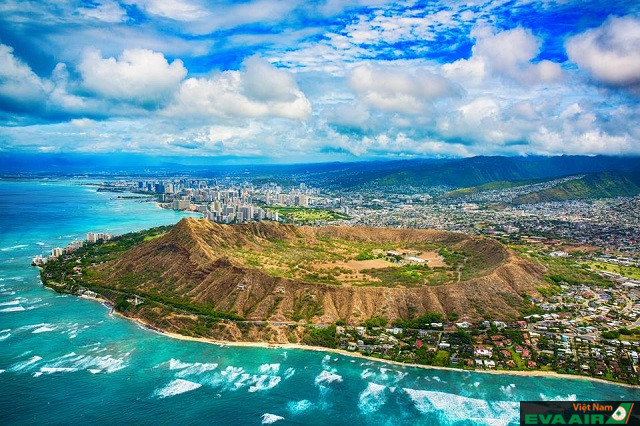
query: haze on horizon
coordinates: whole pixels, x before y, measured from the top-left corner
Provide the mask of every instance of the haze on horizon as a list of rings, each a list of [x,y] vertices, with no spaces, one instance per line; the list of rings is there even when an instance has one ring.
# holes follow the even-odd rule
[[[194,156],[278,163],[488,155],[640,155],[640,3],[627,1],[515,0],[412,2],[259,0],[239,2],[188,0],[158,0],[34,1],[0,0],[0,152],[4,157],[20,153],[135,153],[156,156]]]

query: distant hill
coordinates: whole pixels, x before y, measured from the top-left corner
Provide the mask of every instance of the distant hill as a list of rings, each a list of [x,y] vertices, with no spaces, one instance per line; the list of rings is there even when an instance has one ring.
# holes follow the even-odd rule
[[[239,177],[257,182],[275,181],[284,184],[297,184],[302,182],[327,188],[387,188],[413,186],[422,187],[446,185],[456,188],[472,187],[494,182],[513,182],[534,179],[550,179],[564,176],[605,172],[640,174],[640,157],[588,156],[556,156],[552,157],[534,156],[509,157],[499,156],[482,156],[458,159],[420,159],[300,164],[252,164],[242,165],[243,160],[248,163],[253,160],[234,158],[234,164],[222,164],[233,159],[216,157],[166,157],[126,154],[24,154],[0,153],[0,173],[8,176],[21,175],[68,175],[81,173],[91,175],[134,174],[138,176],[172,176],[188,174],[192,176],[208,178]]]
[[[637,175],[612,172],[603,172],[601,173],[588,174],[581,178],[564,182],[552,188],[546,189],[538,192],[534,192],[516,197],[512,202],[519,204],[560,201],[580,199],[594,199],[635,196],[640,194],[640,177]]]
[[[457,198],[472,194],[483,192],[485,191],[500,190],[538,183],[547,181],[544,179],[529,179],[531,180],[517,181],[501,181],[491,182],[476,186],[462,188],[451,191],[444,194],[442,198]]]
[[[434,185],[449,185],[457,188],[461,188],[481,185],[492,182],[505,181],[513,182],[534,179],[547,179],[585,173],[595,173],[608,171],[626,173],[640,173],[640,157],[612,157],[598,156],[594,157],[580,156],[561,156],[559,157],[476,157],[463,159],[408,163],[401,169],[386,169],[383,176],[375,177],[372,172],[372,178],[369,183],[382,187],[405,185],[427,186]],[[350,184],[358,184],[356,178]]]

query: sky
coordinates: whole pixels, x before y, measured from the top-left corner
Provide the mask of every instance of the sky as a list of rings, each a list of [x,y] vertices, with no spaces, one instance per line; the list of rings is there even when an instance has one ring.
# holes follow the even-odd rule
[[[0,153],[139,153],[156,156],[200,156],[277,163],[384,159],[460,157],[483,155],[640,154],[640,2],[612,0],[466,0],[385,2],[381,0],[261,0],[236,2],[195,0],[0,0]]]

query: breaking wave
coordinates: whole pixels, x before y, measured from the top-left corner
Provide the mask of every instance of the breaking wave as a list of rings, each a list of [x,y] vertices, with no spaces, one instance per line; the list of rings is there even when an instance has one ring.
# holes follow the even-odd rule
[[[284,417],[273,414],[267,413],[266,413],[262,415],[262,424],[271,424],[276,422],[280,420],[284,420]]]
[[[12,365],[9,369],[9,371],[16,372],[27,370],[32,366],[41,360],[42,360],[42,357],[38,356],[34,356],[29,359]]]
[[[277,376],[268,375],[256,376],[254,375],[251,381],[252,384],[249,387],[248,391],[251,392],[261,391],[270,389],[276,386],[281,381],[281,377]]]
[[[295,369],[290,367],[285,370],[284,377],[285,380],[290,378],[291,377],[295,374]]]
[[[50,324],[44,324],[39,327],[33,330],[31,334],[37,334],[47,332],[54,331],[58,328],[56,325]]]
[[[506,424],[518,421],[519,415],[519,403],[512,401],[488,401],[442,392],[404,388],[404,392],[409,396],[417,410],[423,413],[433,413],[437,415],[441,423],[449,423],[472,420],[482,424]]]
[[[27,247],[28,247],[28,245],[20,244],[21,245],[9,246],[11,247],[0,248],[0,251],[5,252],[5,251],[9,251],[21,249]]]
[[[23,311],[27,310],[24,307],[20,306],[15,306],[7,308],[1,309],[0,308],[0,312],[16,312]]]
[[[202,363],[198,362],[192,363],[187,363],[173,358],[168,361],[168,365],[170,370],[181,370],[175,374],[177,375],[175,376],[182,377],[193,375],[197,375],[201,374],[205,372],[214,370],[218,367],[218,363]],[[167,363],[163,363],[162,365]]]
[[[577,399],[577,395],[575,394],[560,395],[551,397],[540,393],[539,396],[541,400],[546,401],[576,401]]]
[[[314,381],[316,385],[323,384],[327,384],[335,382],[342,382],[342,376],[324,369],[315,379]]]
[[[262,364],[258,370],[262,373],[276,373],[279,371],[280,365],[279,363],[276,363],[272,364]]]
[[[365,390],[360,394],[359,399],[358,406],[360,410],[364,413],[369,413],[374,412],[381,408],[386,401],[386,397],[385,392],[386,387],[382,385],[377,384],[370,382]]]
[[[201,384],[182,379],[177,379],[172,381],[164,387],[155,391],[153,395],[159,398],[164,398],[173,396],[191,391],[199,388],[202,386]]]

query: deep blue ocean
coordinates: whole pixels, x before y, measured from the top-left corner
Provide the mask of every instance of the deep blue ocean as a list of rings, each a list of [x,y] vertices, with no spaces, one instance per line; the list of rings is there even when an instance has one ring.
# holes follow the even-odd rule
[[[155,204],[115,198],[114,194],[96,192],[95,188],[70,181],[0,181],[0,424],[236,424],[241,425],[278,424],[384,425],[449,424],[506,424],[518,422],[518,400],[558,399],[563,400],[602,400],[639,399],[640,390],[570,378],[539,378],[411,368],[320,352],[297,350],[230,347],[171,339],[114,316],[99,303],[54,293],[41,286],[37,269],[30,266],[31,258],[93,231],[121,233],[179,221],[181,213],[158,209]]]

